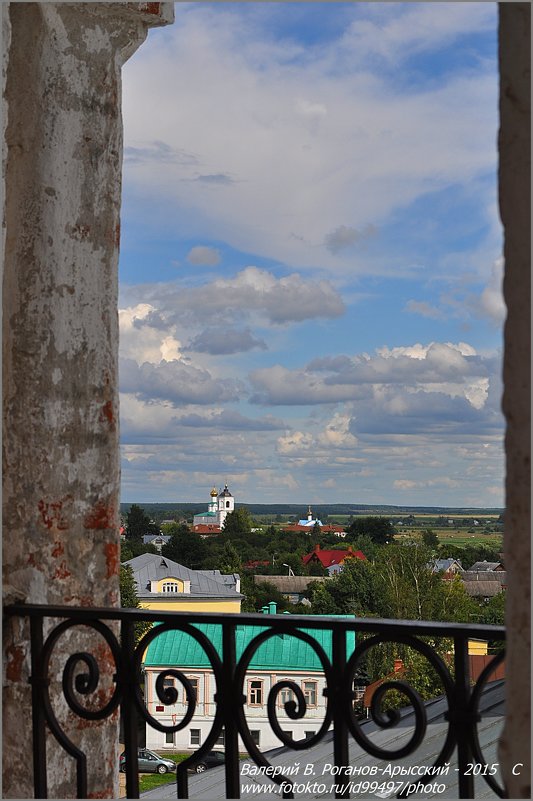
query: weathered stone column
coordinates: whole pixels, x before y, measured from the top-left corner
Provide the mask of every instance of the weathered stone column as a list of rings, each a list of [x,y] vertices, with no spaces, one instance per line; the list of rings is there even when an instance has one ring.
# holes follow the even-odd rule
[[[119,479],[117,358],[118,354],[117,274],[122,151],[121,96],[121,66],[145,39],[149,27],[166,24],[174,19],[172,3],[46,3],[9,3],[4,34],[10,36],[4,79],[4,98],[7,111],[5,181],[5,263],[3,281],[3,505],[4,602],[22,600],[33,603],[118,606],[119,537],[118,532]],[[27,630],[16,621],[5,628],[3,797],[32,798],[30,689],[28,683]],[[95,724],[77,720],[68,735],[88,755],[89,797],[118,797],[118,719]],[[50,740],[48,766],[49,797],[73,797],[74,762]],[[110,686],[113,663],[99,641],[103,688]],[[77,636],[68,638],[57,675],[73,648],[88,643]],[[58,702],[58,717],[72,723],[73,716]]]
[[[531,325],[530,308],[531,286],[531,213],[530,190],[531,173],[530,76],[531,55],[530,48],[531,10],[530,3],[499,3],[500,23],[500,91],[499,182],[501,218],[504,226],[504,247],[505,269],[504,292],[508,315],[505,330],[503,411],[506,417],[506,507],[504,531],[504,546],[508,588],[507,593],[506,624],[508,636],[508,653],[506,663],[506,723],[500,746],[500,757],[509,798],[531,798],[530,779],[530,709],[531,691],[530,608],[531,479],[530,460],[531,430],[530,424],[531,406]]]

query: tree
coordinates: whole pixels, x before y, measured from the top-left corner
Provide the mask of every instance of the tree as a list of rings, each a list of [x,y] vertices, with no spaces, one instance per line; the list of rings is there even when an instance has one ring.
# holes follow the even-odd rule
[[[425,529],[422,533],[422,541],[425,546],[435,550],[439,545],[439,541],[438,537],[432,529]]]
[[[170,540],[166,544],[162,546],[161,555],[191,569],[203,569],[207,554],[207,546],[205,542],[199,534],[184,524],[173,524]]]
[[[291,605],[274,585],[268,581],[257,583],[252,583],[252,586],[247,585],[247,598],[248,606],[252,607],[242,611],[253,611],[258,612],[262,610],[262,607],[272,601],[276,602],[277,608],[277,614],[287,610]]]
[[[151,521],[149,517],[141,507],[136,504],[132,504],[126,516],[125,531],[126,535],[126,539],[140,539],[147,534],[159,534],[159,528]]]
[[[485,624],[503,626],[505,623],[505,611],[506,595],[504,590],[491,598],[483,606],[481,614],[481,622]]]
[[[242,561],[238,551],[232,542],[228,541],[224,543],[224,544],[219,557],[219,568],[221,572],[226,574],[237,573],[242,573],[243,567]]]
[[[120,565],[119,579],[120,599],[122,608],[141,608],[137,594],[137,590],[132,568],[128,565]],[[151,623],[147,622],[139,622],[135,624],[135,640],[137,644],[142,637],[151,627]]]
[[[386,544],[392,542],[395,534],[395,529],[388,519],[381,517],[361,517],[354,519],[347,530],[347,534],[353,537],[360,535],[367,535],[374,542],[378,544]]]
[[[371,537],[365,534],[354,537],[349,543],[344,544],[350,544],[353,550],[357,551],[358,550],[362,552],[368,561],[374,561],[381,546],[376,543]]]
[[[249,512],[245,507],[240,507],[227,515],[223,527],[223,533],[226,537],[239,538],[246,537],[246,535],[250,535],[253,522]]]

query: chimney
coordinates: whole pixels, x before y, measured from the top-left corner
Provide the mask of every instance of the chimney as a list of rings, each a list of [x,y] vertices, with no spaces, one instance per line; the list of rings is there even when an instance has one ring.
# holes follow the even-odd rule
[[[269,607],[266,605],[265,604],[262,608],[262,613],[265,614],[269,614]]]
[[[277,613],[277,603],[272,601],[268,603],[269,610],[269,614],[273,615]]]
[[[396,673],[402,670],[404,666],[402,660],[398,658],[397,657],[394,661],[394,672]]]

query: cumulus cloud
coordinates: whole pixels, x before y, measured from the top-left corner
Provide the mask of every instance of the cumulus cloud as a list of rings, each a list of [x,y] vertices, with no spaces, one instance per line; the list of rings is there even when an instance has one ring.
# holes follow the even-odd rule
[[[361,232],[352,227],[342,225],[325,236],[325,246],[328,251],[334,255],[351,247],[375,235],[377,230],[374,225],[368,225]]]
[[[178,360],[167,361],[163,360],[157,364],[146,362],[140,365],[132,359],[123,358],[120,362],[120,391],[132,393],[138,398],[149,401],[158,400],[165,400],[176,406],[183,404],[207,404],[217,402],[238,400],[244,391],[243,383],[235,379],[227,379],[213,378],[207,370],[198,368]]]
[[[207,353],[213,355],[225,355],[250,351],[255,348],[266,350],[268,345],[262,340],[256,339],[248,328],[242,330],[222,327],[213,327],[206,329],[190,340],[184,351],[194,351],[200,353]]]
[[[220,252],[215,248],[207,246],[194,246],[188,253],[186,257],[188,262],[191,264],[201,266],[216,266],[220,261]]]
[[[135,289],[136,294],[141,295],[162,313],[170,324],[186,318],[204,321],[207,315],[218,322],[232,322],[236,312],[242,317],[260,313],[269,323],[282,324],[320,318],[337,318],[345,312],[345,305],[340,295],[330,282],[325,280],[307,280],[297,273],[279,278],[267,270],[248,266],[233,277],[217,279],[198,287],[182,287],[172,283],[140,286]]]
[[[274,431],[287,428],[287,425],[281,420],[269,415],[255,419],[246,417],[235,410],[226,410],[212,412],[206,415],[202,415],[195,413],[185,415],[179,418],[180,425],[196,428],[214,428],[224,430]]]
[[[495,261],[492,267],[490,279],[479,299],[479,309],[483,315],[489,318],[496,324],[500,324],[505,320],[506,310],[502,289],[504,264],[503,257]]]
[[[426,430],[438,430],[446,423],[451,425],[452,421],[461,427],[474,424],[477,412],[487,407],[487,414],[492,418],[494,411],[492,404],[488,407],[491,380],[498,387],[496,375],[497,361],[495,356],[481,356],[467,343],[431,343],[427,345],[417,344],[410,346],[378,349],[374,356],[362,355],[317,358],[300,370],[290,370],[280,365],[254,371],[249,377],[255,391],[250,400],[254,403],[277,405],[308,405],[350,402],[362,413],[357,415],[365,430],[398,427],[398,431],[414,430],[417,421]]]
[[[311,405],[353,400],[357,394],[355,388],[350,386],[328,386],[322,378],[305,369],[297,370],[292,370],[281,365],[275,365],[268,368],[261,368],[254,371],[250,374],[250,381],[255,391],[250,400],[256,404],[279,405]]]
[[[238,273],[233,279],[220,279],[201,289],[204,304],[213,309],[238,308],[246,310],[257,310],[265,313],[272,323],[284,323],[316,318],[338,317],[344,313],[345,308],[341,297],[328,281],[307,281],[296,273],[278,279],[266,270],[251,266]]]
[[[155,307],[147,303],[139,303],[119,310],[120,344],[120,352],[123,357],[133,359],[139,362],[158,362],[162,359],[172,360],[179,359],[181,355],[181,341],[175,337],[175,328],[169,324]]]
[[[357,447],[358,440],[350,431],[350,417],[344,414],[336,413],[324,428],[315,433],[298,431],[291,432],[278,438],[277,445],[277,452],[283,456],[302,456],[307,457],[311,455],[315,457],[324,456],[334,459],[339,451],[347,450],[352,451]]]

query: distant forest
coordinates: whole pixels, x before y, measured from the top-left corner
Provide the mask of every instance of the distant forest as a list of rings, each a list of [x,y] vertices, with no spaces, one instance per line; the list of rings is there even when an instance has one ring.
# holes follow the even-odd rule
[[[392,516],[413,514],[458,515],[501,515],[505,510],[501,508],[457,507],[424,507],[381,505],[342,504],[312,504],[311,508],[314,515],[319,518],[335,515],[379,515]],[[207,503],[145,503],[137,502],[153,520],[170,519],[177,515],[188,517],[206,510]],[[243,507],[249,510],[252,515],[263,516],[274,516],[278,515],[288,519],[295,519],[307,516],[307,504],[257,504],[235,503],[236,508]],[[127,513],[132,503],[121,503],[120,510],[123,515]]]

